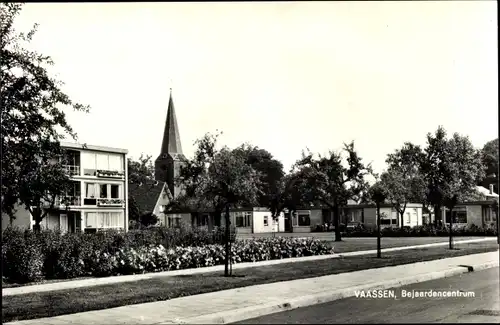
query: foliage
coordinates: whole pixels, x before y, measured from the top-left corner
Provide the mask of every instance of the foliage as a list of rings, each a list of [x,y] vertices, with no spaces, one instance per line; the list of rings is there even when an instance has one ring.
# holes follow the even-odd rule
[[[75,110],[87,112],[89,107],[74,102],[61,89],[62,83],[51,77],[46,69],[54,62],[48,57],[22,47],[31,41],[36,31],[36,26],[28,33],[17,33],[13,28],[15,17],[21,12],[22,4],[16,3],[0,3],[1,45],[0,66],[2,77],[0,92],[2,148],[2,201],[1,206],[2,212],[14,217],[16,204],[19,202],[29,209],[35,206],[34,214],[37,227],[47,212],[44,212],[46,205],[53,206],[54,196],[63,192],[68,179],[59,161],[61,154],[59,141],[67,135],[76,140],[76,134],[66,120],[66,116],[61,107],[71,107]],[[62,130],[63,134],[58,133],[58,129]]]
[[[482,162],[485,167],[486,171],[486,176],[481,180],[480,185],[484,186],[485,188],[489,188],[490,184],[493,184],[495,193],[498,193],[498,184],[499,180],[498,176],[499,170],[499,142],[498,138],[486,143],[482,150]]]
[[[37,234],[9,228],[2,233],[2,260],[4,271],[4,277],[10,281],[19,283],[36,281],[42,278],[71,278],[85,276],[103,276],[152,272],[217,265],[225,263],[225,247],[214,241],[213,233],[196,229],[190,230],[161,228],[125,233],[114,232],[91,234],[64,234],[52,231],[44,231]],[[237,241],[232,247],[232,263],[248,262],[295,257],[328,254],[334,251],[318,240],[288,238],[273,238],[267,239]]]
[[[281,178],[277,185],[277,189],[275,193],[271,195],[267,206],[270,210],[274,218],[278,216],[286,209],[292,214],[301,206],[305,206],[306,204],[303,188],[304,184],[303,183],[304,179],[299,172],[292,173],[288,174]]]
[[[229,238],[230,226],[229,208],[256,204],[261,190],[260,174],[254,170],[252,166],[247,163],[247,156],[243,154],[242,149],[231,150],[225,146],[219,150],[215,147],[218,135],[207,134],[201,139],[197,140],[198,147],[192,160],[185,159],[177,181],[184,190],[184,194],[173,200],[167,209],[184,209],[188,208],[192,211],[214,211],[216,219],[220,219],[223,209],[226,209],[225,217],[226,233],[225,238]],[[229,240],[226,244],[227,264],[231,253]],[[229,265],[226,264],[225,276],[229,276]]]
[[[420,147],[408,142],[406,142],[401,149],[397,150],[393,154],[389,154],[386,160],[389,169],[381,175],[381,186],[383,186],[385,194],[388,200],[399,214],[401,219],[401,224],[403,224],[403,217],[408,203],[413,202],[420,202],[424,201],[425,193],[425,183],[423,175],[421,171],[421,166],[424,159],[424,154]]]
[[[484,176],[484,169],[481,162],[481,156],[479,151],[475,149],[468,138],[455,133],[451,139],[447,139],[445,129],[440,126],[434,134],[427,134],[427,146],[425,149],[425,157],[422,163],[422,170],[426,184],[426,192],[425,201],[435,206],[436,215],[436,219],[441,220],[440,216],[441,206],[445,205],[451,209],[457,202],[464,201],[474,192],[476,183]]]
[[[154,176],[155,170],[151,155],[147,155],[141,154],[137,161],[130,158],[128,160],[128,180],[130,184],[139,184],[143,183],[144,184],[149,183],[155,179]]]
[[[259,192],[257,201],[259,206],[265,207],[270,206],[271,202],[270,202],[278,193],[284,176],[283,165],[279,160],[273,158],[272,154],[265,150],[248,144],[244,144],[232,151],[236,154],[241,154],[244,158],[247,164],[249,164],[260,176]]]
[[[303,193],[303,200],[310,203],[318,202],[324,204],[334,211],[335,235],[337,241],[341,240],[339,221],[339,208],[347,204],[348,199],[359,200],[368,187],[365,176],[372,173],[371,166],[365,166],[355,150],[353,141],[352,143],[344,145],[344,152],[347,153],[347,168],[342,164],[343,160],[340,153],[330,152],[328,156],[315,158],[312,153],[304,154],[302,158],[295,165],[295,170],[300,180],[300,192]]]

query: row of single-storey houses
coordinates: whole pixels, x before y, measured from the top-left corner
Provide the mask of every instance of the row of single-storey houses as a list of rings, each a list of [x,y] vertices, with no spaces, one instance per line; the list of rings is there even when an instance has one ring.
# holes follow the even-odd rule
[[[323,225],[333,225],[333,214],[331,210],[321,206],[302,207],[291,214],[286,210],[274,219],[269,209],[261,207],[254,207],[231,209],[230,214],[230,221],[237,229],[238,233],[276,233],[285,232],[306,233],[319,230]],[[143,184],[130,186],[130,196],[135,197],[142,211],[152,212],[159,217],[161,225],[172,227],[183,225],[188,226],[205,228],[211,230],[216,227],[226,225],[224,216],[218,220],[211,212],[183,213],[168,213],[165,208],[169,202],[168,187],[162,181],[147,185]],[[453,222],[458,227],[475,225],[481,227],[496,227],[496,211],[493,207],[494,200],[498,200],[498,195],[490,190],[478,186],[477,190],[485,196],[487,200],[458,204],[453,210]],[[400,215],[391,204],[381,204],[381,227],[419,226],[434,223],[434,213],[428,211],[424,213],[424,206],[419,203],[407,203],[402,220]],[[351,201],[348,205],[342,208],[340,212],[340,223],[346,225],[356,225],[361,224],[368,228],[372,228],[377,226],[376,206],[368,204],[357,204]],[[445,224],[449,223],[450,211],[443,207],[442,214],[445,218]]]

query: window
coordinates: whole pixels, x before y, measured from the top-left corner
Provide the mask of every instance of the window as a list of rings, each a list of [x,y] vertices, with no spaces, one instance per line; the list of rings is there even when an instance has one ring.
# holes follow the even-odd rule
[[[233,217],[234,215],[236,227],[251,227],[251,221],[252,213],[250,212],[232,212],[230,213]]]
[[[98,153],[96,156],[97,169],[100,170],[109,170],[109,158],[108,154]]]
[[[407,223],[409,223],[410,225],[411,221],[411,213],[408,212],[407,215]]]
[[[96,159],[96,154],[91,152],[87,152],[83,151],[81,155],[83,168],[84,168],[84,175],[91,176],[95,176],[96,168],[97,170]]]
[[[298,216],[298,226],[310,226],[311,222],[310,221],[310,213],[299,213]]]
[[[197,226],[208,226],[209,222],[209,216],[208,214],[204,214],[202,215],[198,215],[197,222]]]
[[[95,198],[96,194],[96,184],[92,183],[86,183],[86,198]]]
[[[383,225],[389,225],[391,224],[391,220],[394,220],[392,219],[380,219],[380,224]]]
[[[108,169],[111,171],[123,171],[123,169],[121,155],[115,154],[110,154],[109,157],[109,165]]]
[[[467,223],[467,211],[465,207],[460,207],[453,209],[452,213],[453,215],[453,223]],[[450,211],[448,210],[446,210],[446,223],[450,223]]]
[[[85,215],[85,227],[88,228],[97,228],[97,213],[93,212],[87,212]]]
[[[112,183],[111,188],[111,198],[119,198],[119,185],[113,185]]]
[[[100,198],[106,198],[108,197],[108,193],[107,188],[108,190],[108,185],[106,184],[101,184],[100,187]]]
[[[264,221],[264,226],[268,226],[269,224],[268,216],[264,216],[264,220],[263,223]]]

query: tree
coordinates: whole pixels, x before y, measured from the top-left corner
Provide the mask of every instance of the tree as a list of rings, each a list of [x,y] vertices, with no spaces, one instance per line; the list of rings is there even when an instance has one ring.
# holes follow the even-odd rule
[[[495,193],[498,193],[498,189],[499,157],[499,142],[498,138],[486,143],[482,150],[482,162],[486,169],[485,173],[486,173],[485,177],[481,180],[480,185],[487,188],[491,185],[493,185]]]
[[[435,215],[435,223],[442,222],[441,209],[443,202],[443,188],[446,184],[449,173],[448,168],[447,143],[446,132],[442,126],[439,126],[434,135],[430,133],[427,134],[427,146],[424,151],[425,157],[422,163],[422,170],[426,184],[426,190],[425,201],[430,205],[432,205]]]
[[[426,200],[434,205],[434,209],[436,216],[436,221],[442,221],[441,211],[441,207],[444,206],[449,210],[450,218],[450,250],[453,246],[452,236],[453,230],[453,209],[457,203],[465,201],[476,193],[475,185],[484,177],[484,168],[481,162],[481,153],[473,147],[468,137],[455,133],[451,139],[447,139],[446,132],[441,125],[437,130],[434,135],[427,134],[427,146],[425,150],[425,158],[422,164],[422,168],[427,186]]]
[[[389,154],[386,162],[388,166],[387,172],[382,174],[380,186],[384,186],[386,196],[400,216],[400,225],[403,226],[404,222],[404,214],[408,203],[413,202],[422,202],[425,194],[425,182],[421,170],[421,166],[424,156],[420,147],[408,142],[393,154]]]
[[[327,206],[334,213],[335,235],[335,241],[341,241],[339,209],[347,204],[348,199],[358,198],[368,187],[364,177],[372,172],[370,165],[366,166],[362,163],[362,160],[354,149],[354,142],[348,144],[344,144],[344,152],[347,153],[347,168],[342,165],[343,160],[340,153],[330,152],[328,156],[315,158],[312,153],[304,154],[302,158],[295,164],[296,173],[302,178],[301,182],[304,199],[311,203],[319,202]]]
[[[147,155],[141,154],[137,161],[130,159],[129,157],[128,162],[128,182],[131,184],[139,184],[143,183],[144,184],[154,180],[155,178],[155,170],[151,155]]]
[[[376,203],[377,225],[377,257],[381,259],[381,228],[380,230],[381,223],[380,205],[385,202],[386,198],[386,190],[384,186],[378,181],[368,189],[366,197],[370,200]]]
[[[279,160],[273,158],[272,154],[265,150],[248,144],[244,144],[234,150],[235,154],[242,154],[247,164],[253,167],[260,175],[260,192],[258,198],[258,202],[259,206],[265,207],[269,206],[272,199],[278,192],[280,186],[284,176],[283,165]]]
[[[304,182],[305,178],[303,177],[301,172],[293,172],[286,175],[278,182],[276,192],[272,193],[267,206],[270,210],[274,219],[277,219],[282,212],[287,209],[290,215],[289,223],[292,224],[292,216],[300,206],[304,206],[310,200],[305,195],[306,191],[304,189],[305,184]]]
[[[448,141],[446,150],[447,156],[446,166],[447,172],[445,176],[447,176],[442,188],[443,203],[449,211],[450,216],[449,220],[450,228],[449,248],[453,250],[453,243],[452,232],[454,219],[453,210],[457,203],[465,201],[469,196],[473,195],[476,191],[475,187],[479,180],[483,178],[485,174],[484,166],[481,163],[481,152],[474,148],[468,137],[455,133],[452,138]]]
[[[229,265],[231,257],[230,252],[230,229],[231,225],[229,211],[231,207],[256,204],[260,190],[260,175],[247,163],[245,158],[240,151],[230,150],[227,146],[217,151],[216,146],[217,136],[208,135],[197,141],[198,147],[192,160],[186,160],[180,172],[179,183],[183,186],[185,193],[176,200],[173,206],[187,207],[191,206],[191,210],[209,206],[220,215],[225,208],[225,276],[230,276]]]
[[[16,204],[20,203],[34,214],[35,230],[40,229],[40,223],[50,209],[54,208],[57,196],[64,193],[69,181],[61,162],[62,152],[59,141],[68,135],[76,141],[76,134],[68,123],[64,112],[61,107],[70,107],[78,111],[88,112],[89,107],[74,102],[61,89],[63,83],[49,76],[47,67],[54,64],[49,57],[22,47],[31,41],[36,31],[36,24],[29,33],[16,33],[13,26],[15,18],[21,11],[23,4],[15,3],[0,3],[1,41],[0,67],[3,81],[0,86],[1,97],[2,171],[1,179],[2,187],[1,210],[13,218],[16,211]],[[62,129],[62,135],[57,131]]]

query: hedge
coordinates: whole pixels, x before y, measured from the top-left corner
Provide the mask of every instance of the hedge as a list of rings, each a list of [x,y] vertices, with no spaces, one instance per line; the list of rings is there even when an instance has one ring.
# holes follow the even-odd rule
[[[397,227],[386,227],[381,229],[381,236],[386,237],[416,237],[439,236],[449,236],[449,227],[436,227],[432,225],[422,225],[424,226],[406,227],[401,228]],[[473,225],[465,227],[458,227],[453,229],[453,236],[496,236],[497,232],[495,228],[484,228]],[[350,237],[376,237],[377,233],[375,228],[358,228],[354,230],[346,232],[343,236]]]
[[[71,234],[47,230],[37,234],[30,231],[9,228],[3,232],[2,243],[2,258],[3,276],[6,281],[12,283],[23,283],[34,282],[46,279],[65,279],[88,276],[103,276],[133,274],[210,266],[224,264],[225,260],[224,247],[221,243],[214,243],[222,237],[218,234],[194,229],[190,232],[186,230],[156,229],[133,233]],[[322,241],[311,239],[283,238],[275,238],[237,241],[232,244],[232,263],[249,262],[306,256],[330,254],[334,251]],[[161,236],[169,233],[175,236],[166,238]]]

